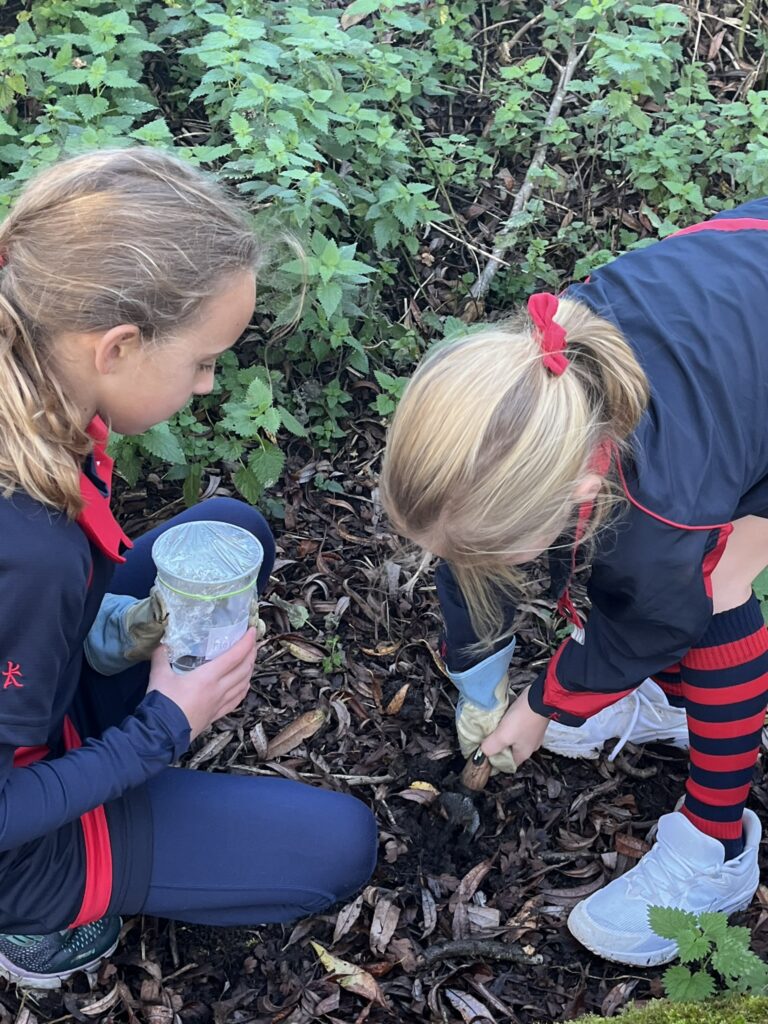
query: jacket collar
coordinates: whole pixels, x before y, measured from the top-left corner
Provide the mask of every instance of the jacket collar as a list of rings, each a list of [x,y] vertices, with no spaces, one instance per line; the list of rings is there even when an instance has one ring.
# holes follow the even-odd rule
[[[101,489],[85,471],[81,471],[80,486],[85,505],[76,521],[92,543],[113,561],[120,563],[125,561],[121,551],[133,546],[113,516],[110,506],[113,460],[106,453],[109,430],[99,416],[95,416],[86,429],[88,434],[94,441],[93,453],[90,459],[90,469],[102,484]]]

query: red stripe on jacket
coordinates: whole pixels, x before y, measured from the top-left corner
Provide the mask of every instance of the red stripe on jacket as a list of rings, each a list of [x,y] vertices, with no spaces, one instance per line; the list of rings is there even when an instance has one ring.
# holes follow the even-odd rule
[[[557,674],[557,666],[566,644],[574,641],[566,640],[560,647],[549,663],[543,686],[543,704],[559,709],[575,716],[588,718],[621,699],[632,692],[632,688],[618,692],[606,693],[587,692],[581,691],[577,692],[565,689],[560,683]],[[550,718],[557,719],[557,713],[551,713]]]
[[[88,812],[80,818],[85,850],[85,878],[83,898],[76,918],[68,927],[73,928],[99,919],[106,914],[112,894],[112,858],[110,837],[104,807],[100,806]],[[13,763],[15,768],[26,767],[43,759],[49,752],[49,747],[42,745],[15,748]],[[69,717],[65,717],[63,725],[63,737],[66,750],[78,749],[83,743]]]

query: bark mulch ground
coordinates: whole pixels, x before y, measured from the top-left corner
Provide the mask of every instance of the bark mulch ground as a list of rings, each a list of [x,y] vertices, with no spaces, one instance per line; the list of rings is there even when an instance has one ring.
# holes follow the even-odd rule
[[[306,463],[301,447],[291,452],[282,492],[287,517],[278,532],[278,561],[262,613],[269,627],[251,693],[241,708],[197,741],[185,762],[199,770],[278,775],[354,794],[373,808],[380,827],[380,862],[368,887],[351,903],[293,925],[232,929],[205,928],[140,917],[124,921],[124,941],[89,991],[82,976],[54,995],[19,997],[13,987],[0,991],[0,1024],[108,1020],[154,1024],[287,1024],[425,1021],[529,1024],[567,1020],[589,1009],[611,1015],[629,1000],[661,995],[660,970],[631,970],[597,959],[574,943],[564,924],[574,903],[628,868],[647,850],[648,831],[661,814],[671,809],[683,789],[686,755],[666,747],[626,748],[615,761],[577,762],[539,753],[514,777],[495,777],[480,795],[463,791],[453,723],[454,692],[432,658],[440,621],[429,570],[390,533],[377,505],[375,471],[383,440],[381,424],[363,419],[351,426],[348,442],[333,464]],[[518,689],[531,679],[557,640],[551,605],[533,592],[523,611],[513,683]],[[153,477],[143,488],[119,494],[120,517],[134,535],[181,508],[175,493]],[[313,735],[278,757],[267,743],[308,711],[324,721]],[[753,930],[755,950],[768,953],[768,889],[764,888],[740,920]],[[323,965],[312,942],[364,972],[343,977],[344,965]],[[764,816],[768,810],[768,788],[760,771],[751,804]],[[340,490],[320,491],[313,481],[318,470]]]

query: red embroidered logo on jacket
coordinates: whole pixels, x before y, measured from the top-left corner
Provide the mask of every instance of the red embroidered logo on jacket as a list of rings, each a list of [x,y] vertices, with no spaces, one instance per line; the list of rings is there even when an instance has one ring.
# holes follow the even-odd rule
[[[20,669],[20,664],[15,664],[10,660],[8,660],[6,670],[1,673],[5,681],[3,687],[5,689],[11,686],[22,689],[24,684],[18,682],[18,678],[24,676]]]

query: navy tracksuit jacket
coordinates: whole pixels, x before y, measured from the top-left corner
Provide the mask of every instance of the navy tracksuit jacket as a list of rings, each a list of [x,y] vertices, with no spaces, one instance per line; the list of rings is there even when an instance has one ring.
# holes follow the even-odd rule
[[[587,589],[591,604],[584,644],[567,639],[531,688],[529,701],[534,711],[575,726],[632,690],[648,676],[672,666],[704,634],[713,613],[708,579],[734,520],[747,515],[768,516],[768,199],[761,198],[637,251],[625,254],[566,292],[620,328],[650,380],[650,404],[634,436],[634,456],[622,466],[630,503],[597,540]],[[442,564],[437,571],[437,587],[445,619],[444,651],[449,670],[462,673],[474,664],[463,648],[476,639],[464,601],[448,565]],[[555,564],[553,574],[555,593],[566,583]]]

